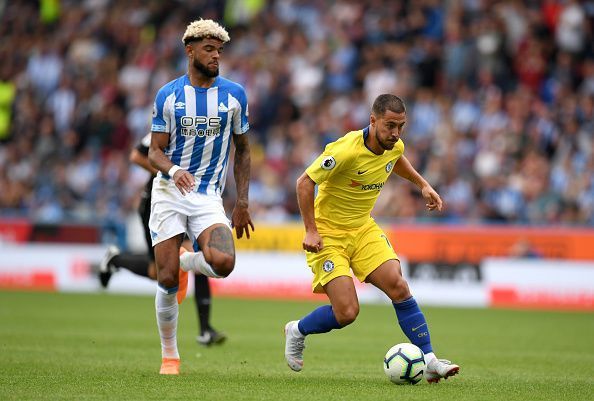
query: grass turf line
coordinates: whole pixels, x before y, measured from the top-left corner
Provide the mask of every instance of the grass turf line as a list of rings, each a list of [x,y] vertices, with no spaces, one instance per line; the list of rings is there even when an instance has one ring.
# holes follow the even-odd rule
[[[308,337],[304,370],[300,373],[291,372],[284,362],[282,329],[287,321],[301,317],[315,307],[314,303],[225,299],[214,299],[211,323],[230,337],[222,347],[203,348],[196,344],[197,325],[193,300],[189,299],[181,305],[178,338],[182,364],[182,376],[162,377],[157,374],[160,362],[160,349],[152,297],[102,294],[65,294],[0,292],[0,400],[101,400],[105,399],[146,400],[383,400],[548,400],[592,400],[594,391],[594,315],[590,313],[570,313],[448,308],[423,308],[430,326],[433,343],[438,356],[451,359],[462,366],[460,375],[436,385],[395,386],[383,374],[382,360],[386,351],[394,344],[407,341],[397,325],[393,308],[388,305],[362,305],[359,317],[354,324],[340,331]]]

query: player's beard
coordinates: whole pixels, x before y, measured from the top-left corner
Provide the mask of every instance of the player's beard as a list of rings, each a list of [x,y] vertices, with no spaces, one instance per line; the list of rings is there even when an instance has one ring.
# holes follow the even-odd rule
[[[376,140],[379,144],[384,150],[392,150],[397,142],[397,141],[393,143],[391,142],[382,140],[378,134],[377,128],[376,127],[375,134]]]
[[[199,60],[195,59],[194,58],[193,63],[194,68],[200,72],[204,75],[209,78],[213,78],[218,76],[219,74],[219,68],[217,67],[214,71],[209,69],[206,65],[202,64]]]

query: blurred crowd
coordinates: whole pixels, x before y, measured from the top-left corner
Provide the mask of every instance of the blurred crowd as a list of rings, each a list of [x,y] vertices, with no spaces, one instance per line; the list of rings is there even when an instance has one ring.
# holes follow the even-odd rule
[[[149,131],[153,99],[159,87],[185,72],[187,63],[181,38],[187,24],[198,17],[217,19],[229,29],[231,39],[222,57],[221,74],[246,86],[250,108],[252,163],[250,204],[254,221],[286,221],[298,216],[294,181],[327,144],[349,131],[367,126],[373,98],[382,93],[395,93],[406,101],[408,118],[404,138],[407,156],[444,198],[445,212],[429,215],[417,190],[403,179],[388,180],[374,212],[376,217],[417,221],[584,225],[594,225],[594,1],[552,0],[534,1],[440,0],[226,0],[163,1],[153,0],[42,0],[38,2],[12,0],[0,3],[0,215],[26,215],[38,221],[121,221],[133,211],[148,174],[128,162],[129,150]],[[228,179],[225,200],[232,205],[235,187],[232,176]]]

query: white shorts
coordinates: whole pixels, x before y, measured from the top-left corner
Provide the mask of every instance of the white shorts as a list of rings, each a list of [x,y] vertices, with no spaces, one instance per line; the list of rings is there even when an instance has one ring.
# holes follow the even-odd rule
[[[153,246],[163,241],[182,233],[187,233],[192,240],[196,239],[207,228],[215,224],[223,224],[231,229],[230,222],[225,213],[221,197],[217,195],[211,195],[193,192],[182,195],[172,180],[166,180],[155,176],[153,184],[149,225]]]

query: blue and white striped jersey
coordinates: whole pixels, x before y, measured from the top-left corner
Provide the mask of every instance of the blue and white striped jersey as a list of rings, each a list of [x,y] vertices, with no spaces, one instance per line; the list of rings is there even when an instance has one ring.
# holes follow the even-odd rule
[[[151,132],[170,134],[168,146],[164,150],[165,155],[175,164],[186,170],[195,176],[197,185],[195,191],[203,193],[222,195],[226,179],[231,142],[231,135],[241,135],[249,131],[247,98],[244,88],[236,83],[219,76],[209,88],[193,87],[186,74],[164,85],[158,92],[154,105]],[[159,172],[157,176],[169,179],[167,175]]]

